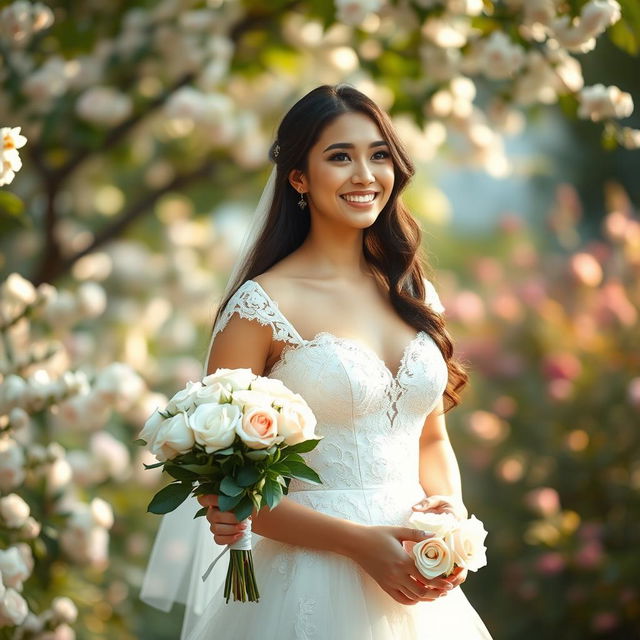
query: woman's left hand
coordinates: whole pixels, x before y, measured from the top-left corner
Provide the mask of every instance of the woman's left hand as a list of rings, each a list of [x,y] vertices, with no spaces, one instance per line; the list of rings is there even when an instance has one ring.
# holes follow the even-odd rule
[[[443,579],[448,581],[452,584],[454,588],[462,584],[466,580],[468,573],[468,569],[456,566],[453,572],[447,577],[443,577]]]
[[[468,512],[463,503],[458,500],[453,496],[445,495],[432,495],[425,498],[412,506],[413,511],[423,512],[444,513],[450,513],[460,520],[468,519]]]

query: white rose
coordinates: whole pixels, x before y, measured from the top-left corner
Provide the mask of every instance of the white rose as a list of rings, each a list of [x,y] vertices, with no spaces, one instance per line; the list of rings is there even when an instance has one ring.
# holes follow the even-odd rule
[[[448,513],[420,512],[413,512],[409,519],[409,523],[412,527],[423,530],[437,537],[443,538],[452,531],[459,526],[459,522],[452,514]]]
[[[195,441],[205,447],[207,454],[229,447],[233,442],[236,434],[236,428],[242,420],[242,412],[237,405],[229,404],[208,404],[199,405],[189,418],[189,423],[194,433]]]
[[[258,376],[251,384],[251,390],[266,394],[272,398],[275,402],[275,404],[282,405],[284,401],[290,402],[302,397],[300,395],[292,392],[281,380],[268,378],[263,376]]]
[[[4,550],[0,550],[0,571],[2,575],[3,582],[6,587],[20,591],[22,590],[22,583],[30,576],[30,571],[20,551],[15,545]]]
[[[425,539],[415,544],[413,548],[413,553],[416,566],[422,575],[428,579],[432,579],[443,574],[447,575],[453,570],[454,566],[453,554],[449,545],[449,540],[452,534],[450,533],[444,538],[437,536]]]
[[[311,439],[316,437],[314,431],[317,422],[315,416],[306,402],[294,402],[285,403],[278,414],[278,433],[284,437],[285,444],[290,445],[294,445],[300,442]]]
[[[74,602],[69,597],[55,597],[51,604],[51,609],[56,619],[61,623],[73,624],[77,620],[78,611]]]
[[[14,626],[21,625],[26,618],[29,612],[27,603],[20,593],[9,587],[0,601],[0,626]]]
[[[257,407],[265,407],[272,408],[272,398],[267,394],[259,391],[249,390],[237,390],[233,392],[231,403],[240,407],[244,410]]]
[[[210,374],[203,379],[203,384],[208,385],[218,382],[223,385],[231,391],[236,391],[242,389],[247,389],[256,377],[252,370],[248,368],[240,368],[234,369],[222,368],[218,368],[214,373]]]
[[[488,532],[485,530],[482,522],[473,515],[468,519],[462,521],[457,529],[453,531],[452,538],[452,545],[454,562],[459,565],[472,571],[476,571],[487,564],[486,553],[486,546],[483,544]]]
[[[160,428],[157,434],[156,439],[150,449],[157,459],[162,462],[175,457],[180,454],[190,451],[195,442],[194,434],[189,425],[187,414],[182,411],[173,417],[165,421]]]
[[[167,411],[173,414],[177,414],[178,412],[189,411],[195,406],[196,392],[202,387],[202,383],[199,381],[195,382],[189,381],[186,384],[185,388],[177,392],[169,401],[167,405]]]
[[[0,439],[0,490],[7,492],[21,484],[25,478],[25,470],[24,472],[25,458],[23,448],[13,439],[6,436]]]
[[[255,449],[262,449],[283,441],[283,437],[278,435],[278,412],[273,408],[265,405],[257,406],[246,406],[243,412],[242,420],[237,423],[236,428],[237,433],[245,444],[250,448]]]
[[[230,402],[231,396],[231,392],[229,388],[221,383],[215,381],[210,384],[203,385],[195,394],[196,402],[197,405],[208,403],[212,403],[221,404]]]
[[[158,409],[155,409],[146,421],[138,437],[139,438],[144,439],[148,446],[153,445],[157,437],[158,431],[167,419],[160,414]]]
[[[0,499],[0,514],[6,525],[10,528],[20,528],[26,523],[30,513],[30,507],[21,497],[16,494],[12,493]]]

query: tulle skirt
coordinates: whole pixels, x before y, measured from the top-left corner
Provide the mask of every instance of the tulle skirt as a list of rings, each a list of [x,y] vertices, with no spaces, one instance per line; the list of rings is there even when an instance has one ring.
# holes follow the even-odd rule
[[[259,603],[225,601],[221,587],[208,604],[199,622],[186,640],[213,640],[220,638],[228,640],[410,640],[491,640],[491,635],[459,586],[436,600],[405,606],[392,598],[357,564],[349,558],[328,552],[308,550],[260,537],[253,550],[254,565],[260,594]]]

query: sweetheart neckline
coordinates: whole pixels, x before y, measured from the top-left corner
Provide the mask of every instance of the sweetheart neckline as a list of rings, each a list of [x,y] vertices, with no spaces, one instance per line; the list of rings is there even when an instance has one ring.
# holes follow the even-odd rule
[[[342,342],[351,344],[363,351],[365,351],[374,357],[391,379],[392,383],[397,383],[406,365],[406,361],[409,353],[414,344],[422,335],[426,333],[424,330],[418,330],[408,343],[404,346],[399,365],[395,374],[395,376],[391,370],[383,359],[378,355],[376,351],[364,343],[354,338],[337,336],[329,331],[319,331],[310,339],[303,338],[280,309],[277,303],[256,280],[250,279],[246,282],[251,282],[259,288],[265,296],[274,306],[278,313],[295,335],[300,342],[298,345],[287,343],[283,348],[278,358],[270,369],[269,375],[279,366],[284,363],[286,353],[317,342],[323,337],[329,337],[338,343]]]

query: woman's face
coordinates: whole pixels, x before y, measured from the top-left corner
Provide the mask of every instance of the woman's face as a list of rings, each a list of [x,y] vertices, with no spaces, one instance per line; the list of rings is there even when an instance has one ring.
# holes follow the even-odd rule
[[[310,205],[312,214],[330,218],[356,228],[365,228],[373,224],[388,201],[394,184],[394,168],[388,145],[385,141],[376,123],[362,112],[348,112],[339,116],[324,129],[315,145],[310,149],[306,174],[293,181],[294,187],[302,188]]]

